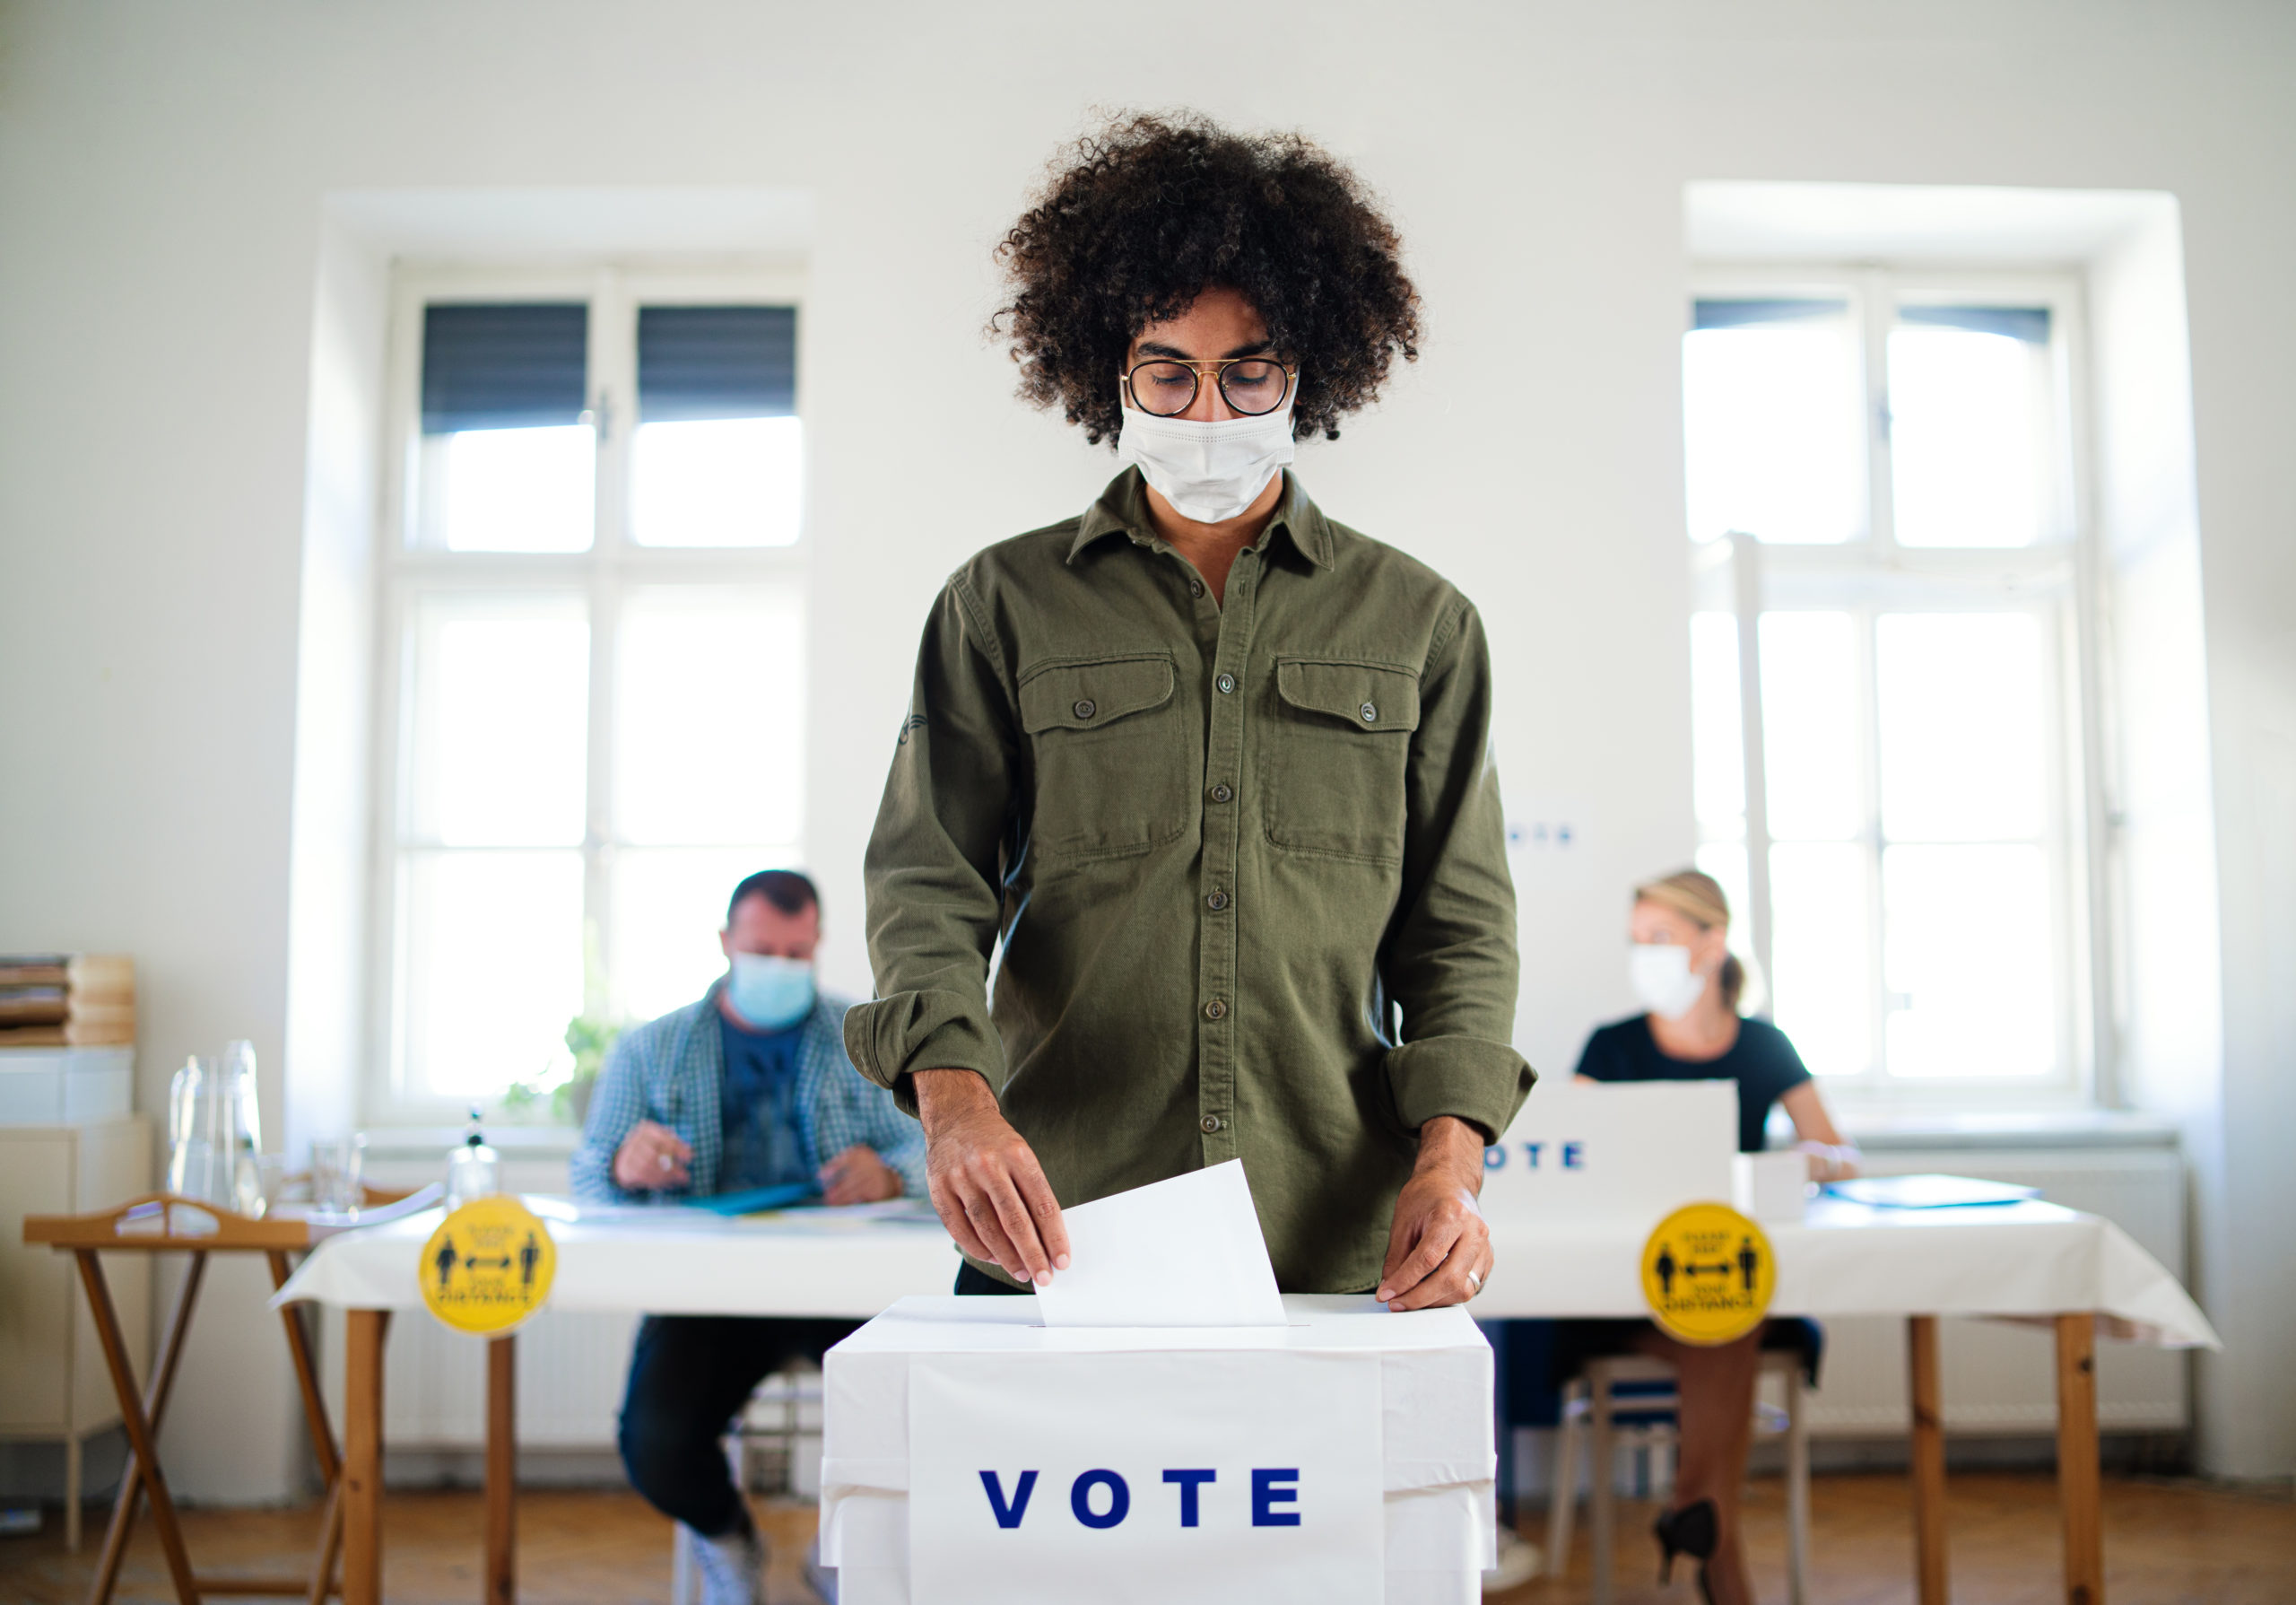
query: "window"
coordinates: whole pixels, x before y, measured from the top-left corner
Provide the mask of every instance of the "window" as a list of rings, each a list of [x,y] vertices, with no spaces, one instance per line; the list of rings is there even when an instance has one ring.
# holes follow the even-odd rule
[[[803,860],[805,676],[802,454],[794,284],[759,273],[703,277],[601,270],[575,274],[405,273],[397,287],[395,483],[382,635],[387,653],[380,780],[375,1115],[431,1120],[563,1072],[565,1028],[576,1015],[646,1018],[695,999],[723,964],[712,937],[732,885],[751,870]]]
[[[2090,772],[2080,714],[2083,642],[2073,444],[2074,286],[2056,280],[1929,279],[1870,272],[1713,279],[1700,286],[1683,346],[1687,510],[1700,579],[1691,642],[1698,858],[1744,912],[1733,940],[1769,979],[1775,1017],[1817,1074],[1877,1095],[1929,1087],[2076,1088],[2085,1077],[2093,995],[2083,918],[2091,870],[2082,828]]]

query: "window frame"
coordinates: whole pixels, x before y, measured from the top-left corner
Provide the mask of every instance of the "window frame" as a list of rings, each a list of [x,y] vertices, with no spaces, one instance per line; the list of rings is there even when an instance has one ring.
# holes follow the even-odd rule
[[[589,628],[583,856],[586,1014],[617,1009],[606,940],[613,927],[614,857],[622,845],[613,822],[618,625],[626,600],[658,588],[749,589],[787,593],[810,615],[813,441],[806,432],[797,540],[786,546],[683,548],[639,545],[629,538],[630,444],[638,421],[636,331],[639,306],[766,304],[796,308],[799,322],[796,415],[807,416],[806,276],[802,264],[777,258],[728,258],[700,264],[622,262],[462,264],[405,260],[395,265],[390,291],[378,562],[365,1043],[361,1116],[364,1124],[433,1125],[461,1119],[469,1099],[430,1093],[409,1084],[402,1040],[408,934],[402,928],[401,868],[406,852],[422,849],[408,834],[415,667],[413,641],[421,605],[433,595],[475,595],[580,600]],[[434,301],[582,300],[589,308],[585,420],[598,424],[591,548],[573,553],[452,552],[418,541],[415,478],[422,449],[421,375],[424,307]],[[805,824],[801,816],[793,851],[801,859]]]
[[[2077,272],[1799,261],[1692,266],[1688,300],[1822,297],[1847,300],[1858,337],[1862,383],[1866,530],[1839,545],[1765,544],[1740,535],[1692,542],[1692,611],[1729,615],[1737,622],[1741,758],[1747,769],[1742,832],[1734,839],[1696,821],[1698,844],[1734,842],[1747,855],[1745,944],[1769,975],[1772,946],[1766,785],[1761,780],[1758,635],[1748,623],[1769,612],[1847,612],[1852,617],[1859,678],[1860,848],[1866,873],[1873,1050],[1865,1070],[1822,1077],[1826,1095],[1854,1110],[1961,1104],[2057,1106],[2111,1100],[2111,978],[2104,842],[2107,808],[2098,641],[2101,622],[2096,563],[2083,285]],[[1875,617],[1883,614],[2028,612],[2039,622],[2047,671],[2044,855],[2049,885],[2057,1064],[2045,1077],[1893,1077],[1886,1068],[1887,994],[1881,868],[1886,847],[1880,819]],[[2015,549],[1904,546],[1895,540],[1885,345],[1897,306],[1921,303],[2046,306],[2052,315],[2048,354],[2054,392],[2054,537]]]

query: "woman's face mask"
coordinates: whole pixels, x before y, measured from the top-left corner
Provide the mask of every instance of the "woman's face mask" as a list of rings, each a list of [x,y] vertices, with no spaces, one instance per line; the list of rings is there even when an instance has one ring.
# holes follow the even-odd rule
[[[813,970],[809,963],[785,957],[736,951],[729,955],[731,968],[726,985],[726,1000],[741,1020],[756,1031],[780,1031],[795,1025],[811,1011],[815,998]]]
[[[1122,414],[1117,452],[1120,463],[1138,465],[1144,479],[1184,517],[1201,523],[1217,523],[1239,516],[1264,491],[1277,473],[1293,460],[1292,397],[1287,397],[1282,407],[1265,414],[1205,422],[1159,416],[1126,406]]]
[[[1631,949],[1629,973],[1635,994],[1648,1010],[1672,1021],[1684,1017],[1705,993],[1707,978],[1692,972],[1689,947],[1670,944],[1634,944]]]

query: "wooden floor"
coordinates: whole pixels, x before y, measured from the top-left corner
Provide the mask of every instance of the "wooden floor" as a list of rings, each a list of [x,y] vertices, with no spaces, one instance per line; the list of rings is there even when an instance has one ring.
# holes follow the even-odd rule
[[[2109,1602],[2117,1605],[2285,1605],[2296,1601],[2296,1501],[2163,1481],[2109,1480],[2104,1487]],[[670,1577],[670,1525],[629,1493],[535,1491],[521,1499],[520,1597],[534,1602],[666,1601]],[[1950,1481],[1953,1599],[1960,1605],[2039,1605],[2062,1600],[2054,1486],[2046,1475],[1964,1473]],[[1813,1484],[1813,1605],[1904,1605],[1912,1599],[1906,1482],[1896,1476],[1823,1476]],[[386,1592],[391,1601],[470,1603],[478,1600],[483,1512],[474,1493],[392,1494],[387,1508]],[[196,1565],[209,1571],[287,1572],[300,1565],[316,1533],[316,1511],[187,1511],[184,1519]],[[0,1539],[0,1600],[31,1605],[75,1605],[83,1599],[101,1526],[91,1511],[90,1546],[78,1557],[64,1553],[58,1521],[39,1537]],[[1657,1588],[1647,1506],[1622,1510],[1618,1602],[1696,1600],[1683,1568],[1670,1591]],[[759,1513],[774,1548],[771,1605],[810,1605],[796,1561],[814,1523],[810,1504],[765,1501]],[[1753,1483],[1746,1521],[1763,1601],[1784,1601],[1782,1484],[1769,1477]],[[124,1568],[120,1601],[170,1599],[162,1558],[144,1523]],[[1574,1566],[1561,1583],[1537,1582],[1501,1597],[1507,1605],[1578,1605],[1587,1598],[1584,1522]]]

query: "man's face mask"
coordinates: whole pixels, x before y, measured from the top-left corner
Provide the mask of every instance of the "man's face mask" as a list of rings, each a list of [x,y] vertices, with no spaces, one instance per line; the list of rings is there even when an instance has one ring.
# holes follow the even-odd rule
[[[1185,518],[1207,524],[1236,518],[1253,503],[1280,470],[1293,460],[1292,397],[1288,395],[1281,406],[1265,414],[1206,422],[1160,416],[1127,406],[1122,412],[1117,453],[1119,463],[1138,465],[1144,479]]]
[[[813,974],[811,964],[790,958],[736,951],[730,955],[731,969],[726,984],[726,999],[734,1012],[748,1025],[761,1031],[778,1031],[796,1024],[811,1011],[814,999]]]

